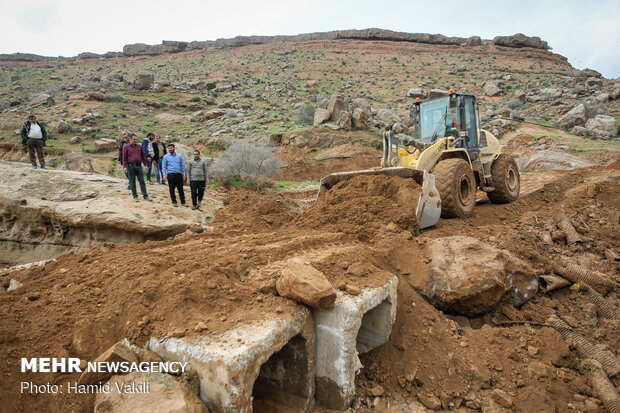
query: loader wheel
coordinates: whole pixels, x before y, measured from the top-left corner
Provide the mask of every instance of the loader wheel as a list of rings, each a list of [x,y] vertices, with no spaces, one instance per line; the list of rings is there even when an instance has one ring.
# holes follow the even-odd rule
[[[510,203],[517,199],[520,191],[520,178],[518,168],[515,159],[504,154],[500,154],[491,167],[491,172],[495,189],[495,190],[487,193],[489,200],[493,203]]]
[[[441,202],[441,216],[444,218],[466,217],[472,215],[475,204],[475,198],[477,186],[473,172],[469,164],[465,160],[453,158],[444,160],[439,162],[432,171],[436,178],[436,186],[440,196]]]

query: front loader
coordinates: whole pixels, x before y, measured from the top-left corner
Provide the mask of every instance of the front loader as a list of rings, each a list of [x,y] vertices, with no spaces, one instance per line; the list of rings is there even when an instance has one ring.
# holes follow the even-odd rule
[[[381,161],[381,168],[329,174],[320,181],[319,196],[341,181],[360,175],[369,174],[373,175],[382,174],[412,178],[423,188],[415,211],[421,229],[435,225],[440,218],[467,217],[473,213],[477,188],[485,192],[492,203],[508,203],[517,199],[520,189],[520,178],[518,168],[514,158],[502,153],[500,144],[496,137],[488,131],[481,129],[478,106],[474,95],[457,93],[451,90],[448,95],[422,101],[418,98],[409,111],[414,122],[413,136],[396,134],[389,130],[383,133],[383,155]]]

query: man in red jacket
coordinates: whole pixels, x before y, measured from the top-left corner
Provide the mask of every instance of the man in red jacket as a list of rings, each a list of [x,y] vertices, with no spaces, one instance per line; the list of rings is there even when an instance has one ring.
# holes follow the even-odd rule
[[[133,197],[136,202],[138,201],[135,179],[137,177],[139,182],[142,195],[145,200],[150,201],[147,193],[143,175],[142,164],[146,166],[147,162],[142,146],[137,144],[137,137],[134,133],[130,133],[130,143],[123,146],[122,153],[122,162],[124,171],[127,173]]]

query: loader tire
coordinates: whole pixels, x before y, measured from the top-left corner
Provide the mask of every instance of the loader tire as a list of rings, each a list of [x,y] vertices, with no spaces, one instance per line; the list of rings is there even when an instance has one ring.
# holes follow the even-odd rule
[[[492,191],[487,193],[489,200],[493,203],[510,203],[517,199],[520,191],[520,178],[518,168],[514,158],[501,153],[491,166],[491,171],[493,182],[495,189]]]
[[[475,198],[477,186],[473,172],[468,162],[462,159],[453,158],[440,161],[432,171],[436,179],[436,186],[440,196],[441,202],[441,216],[444,218],[461,218],[470,216],[473,212],[475,204]]]

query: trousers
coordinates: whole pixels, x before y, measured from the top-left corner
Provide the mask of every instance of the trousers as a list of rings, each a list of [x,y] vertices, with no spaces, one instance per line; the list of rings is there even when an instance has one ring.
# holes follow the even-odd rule
[[[201,203],[205,190],[206,182],[207,181],[204,180],[200,181],[190,181],[190,187],[191,191],[192,203],[193,206],[197,206],[197,203]]]
[[[169,187],[170,197],[173,204],[177,203],[175,192],[175,188],[178,191],[181,204],[184,205],[185,203],[185,197],[183,189],[183,173],[168,173],[167,178]]]
[[[42,139],[28,138],[27,142],[27,146],[29,154],[30,161],[33,166],[36,166],[35,150],[38,157],[40,166],[43,167],[45,166],[44,154],[43,149],[43,143]]]

